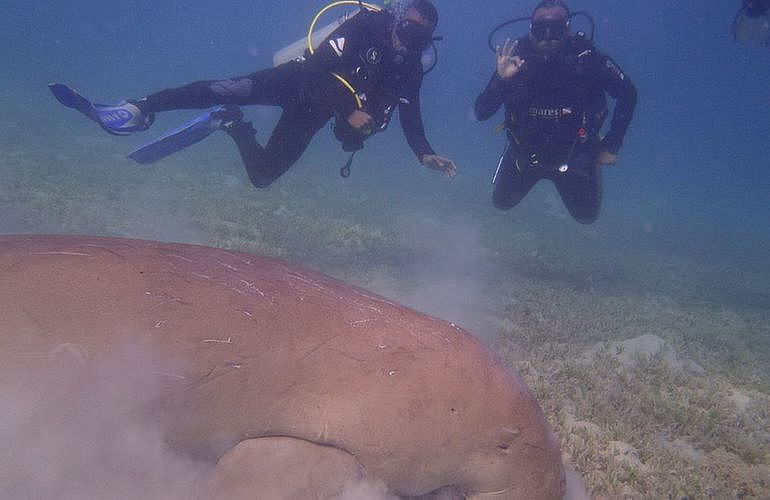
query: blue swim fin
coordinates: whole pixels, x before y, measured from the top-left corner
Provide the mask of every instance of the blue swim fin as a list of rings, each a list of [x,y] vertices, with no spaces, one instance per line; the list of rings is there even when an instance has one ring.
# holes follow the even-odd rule
[[[215,131],[219,129],[222,123],[222,115],[225,110],[225,106],[217,106],[198,116],[192,120],[131,152],[128,157],[141,164],[149,164],[155,162],[202,140]]]
[[[49,84],[49,88],[58,101],[65,106],[77,110],[93,121],[100,125],[105,131],[113,135],[124,136],[133,132],[147,130],[154,120],[154,114],[145,115],[137,106],[128,102],[124,102],[118,105],[106,105],[93,103],[70,87],[59,83]]]

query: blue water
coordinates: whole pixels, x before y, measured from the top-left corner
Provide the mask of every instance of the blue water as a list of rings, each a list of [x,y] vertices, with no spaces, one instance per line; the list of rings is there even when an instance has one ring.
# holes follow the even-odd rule
[[[637,86],[640,99],[617,166],[605,168],[603,211],[597,223],[585,227],[570,219],[550,182],[540,182],[520,205],[504,213],[492,207],[490,181],[506,140],[494,131],[502,116],[478,124],[472,117],[473,103],[494,70],[494,58],[487,47],[488,30],[506,19],[528,15],[534,3],[499,0],[435,0],[440,12],[440,63],[424,82],[422,101],[427,134],[436,151],[457,161],[460,173],[453,181],[418,165],[395,120],[389,131],[368,141],[347,180],[337,174],[347,157],[327,129],[320,132],[302,159],[267,191],[251,188],[233,143],[221,132],[153,167],[140,167],[124,158],[134,147],[192,117],[195,111],[161,113],[151,132],[115,139],[52,98],[47,83],[66,82],[98,102],[111,103],[194,81],[243,75],[271,65],[273,52],[302,37],[313,14],[327,2],[319,0],[207,1],[105,0],[9,0],[0,14],[0,233],[86,233],[209,244],[278,256],[319,269],[466,327],[486,340],[494,339],[504,321],[527,330],[546,324],[555,341],[579,344],[563,352],[575,353],[599,341],[616,341],[646,333],[659,335],[710,370],[702,387],[720,386],[726,377],[737,387],[770,388],[770,193],[770,47],[736,44],[729,31],[740,0],[667,2],[574,0],[572,9],[590,11],[597,21],[597,47],[614,58]],[[279,115],[274,108],[245,108],[263,143]],[[752,443],[769,439],[765,414],[756,418],[763,434],[743,436]],[[687,428],[673,433],[688,438],[700,431]],[[689,462],[683,462],[681,475],[693,473]],[[701,466],[706,477],[719,475]],[[734,433],[744,432],[737,419]]]
[[[648,257],[669,254],[737,265],[754,274],[768,271],[770,170],[769,48],[735,44],[729,30],[739,2],[616,3],[585,0],[571,3],[573,9],[592,12],[598,24],[597,46],[619,63],[640,90],[638,107],[617,166],[606,169],[603,215],[590,230],[599,235],[597,252],[649,251]],[[272,52],[302,36],[311,17],[325,1],[295,1],[156,2],[147,0],[50,2],[14,0],[5,4],[0,23],[2,122],[15,124],[5,134],[9,144],[44,156],[71,151],[88,158],[72,138],[100,135],[93,125],[54,103],[45,86],[49,81],[65,81],[99,102],[112,102],[195,80],[237,76],[271,65]],[[543,238],[543,244],[557,252],[571,252],[577,243],[590,259],[592,241],[576,223],[559,219],[557,231],[552,220],[542,215],[554,190],[542,182],[517,209],[502,214],[491,208],[489,182],[505,140],[492,132],[500,118],[477,124],[470,117],[473,102],[493,71],[493,56],[485,46],[489,29],[505,19],[528,14],[532,3],[495,0],[465,2],[438,0],[441,63],[423,85],[423,109],[428,136],[437,151],[456,160],[461,173],[452,183],[418,169],[397,125],[369,143],[347,185],[335,177],[343,158],[329,134],[322,131],[300,164],[278,181],[279,188],[291,191],[303,176],[324,174],[332,197],[376,195],[409,203],[419,197],[418,209],[429,215],[465,217],[468,223],[498,227],[500,239],[522,227]],[[218,137],[204,146],[232,160],[226,167],[243,177],[233,145]],[[247,112],[265,138],[277,112],[252,108]],[[147,139],[147,135],[120,140],[100,137],[94,140],[113,141],[115,158]],[[188,111],[162,115],[153,131],[176,125],[191,115]],[[198,164],[202,171],[220,167]],[[77,170],[77,163],[58,167]],[[193,163],[196,153],[184,152]]]

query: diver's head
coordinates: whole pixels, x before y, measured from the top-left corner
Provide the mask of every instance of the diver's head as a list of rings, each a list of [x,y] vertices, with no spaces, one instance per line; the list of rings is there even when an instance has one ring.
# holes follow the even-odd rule
[[[743,0],[743,6],[744,10],[747,16],[754,18],[761,16],[767,13],[770,6],[770,2],[764,2],[761,0]]]
[[[434,31],[438,22],[438,13],[434,5],[428,0],[412,0],[402,14],[396,18],[393,35],[394,46],[398,50],[403,50],[411,52],[420,53],[432,43]]]
[[[733,26],[733,33],[735,40],[743,42],[758,43],[764,45],[770,45],[770,17],[767,12],[770,11],[770,0],[744,0],[743,6],[736,16]]]
[[[537,50],[544,55],[552,55],[558,52],[561,48],[569,35],[569,24],[570,12],[568,7],[560,0],[542,0],[533,10],[529,36]]]

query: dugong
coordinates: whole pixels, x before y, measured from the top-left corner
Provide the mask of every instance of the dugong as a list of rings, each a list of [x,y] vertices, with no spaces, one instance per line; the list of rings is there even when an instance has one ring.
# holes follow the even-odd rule
[[[30,408],[44,408],[51,398],[66,399],[62,374],[76,378],[75,388],[118,368],[121,381],[103,394],[135,394],[143,405],[126,409],[163,424],[163,441],[175,450],[217,464],[198,490],[201,498],[227,500],[301,498],[336,498],[350,481],[376,479],[401,498],[441,493],[445,498],[494,499],[561,499],[565,492],[565,473],[559,450],[540,407],[524,383],[504,367],[481,342],[456,325],[426,315],[314,271],[269,258],[201,246],[103,237],[17,235],[0,237],[0,382],[22,387]],[[87,405],[103,404],[90,397]],[[128,387],[135,378],[141,385]]]

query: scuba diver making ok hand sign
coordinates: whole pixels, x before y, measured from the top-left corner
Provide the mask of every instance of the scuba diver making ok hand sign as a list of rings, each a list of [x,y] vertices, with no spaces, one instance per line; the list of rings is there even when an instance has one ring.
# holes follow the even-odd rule
[[[487,120],[504,104],[509,144],[499,163],[494,179],[493,201],[496,207],[505,210],[516,206],[540,179],[552,179],[569,212],[577,221],[587,224],[594,222],[599,215],[602,190],[600,165],[614,164],[633,114],[636,102],[636,90],[629,77],[608,57],[600,53],[583,34],[570,34],[570,20],[575,16],[561,0],[544,0],[537,5],[531,17],[510,21],[497,28],[522,20],[530,20],[529,35],[516,40],[508,40],[496,49],[496,70],[483,93],[477,98],[475,110],[478,119]],[[605,137],[600,139],[599,133],[607,114],[606,93],[617,100],[610,128]]]

